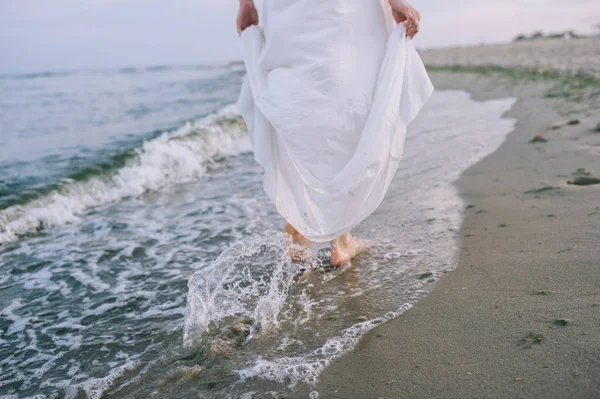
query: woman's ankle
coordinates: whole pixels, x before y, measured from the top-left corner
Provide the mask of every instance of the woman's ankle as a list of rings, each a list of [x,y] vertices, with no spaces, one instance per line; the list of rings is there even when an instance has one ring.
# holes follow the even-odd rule
[[[310,241],[301,234],[290,224],[286,222],[285,227],[285,232],[288,234],[292,237],[293,242],[299,244],[308,248],[311,248],[312,244]]]

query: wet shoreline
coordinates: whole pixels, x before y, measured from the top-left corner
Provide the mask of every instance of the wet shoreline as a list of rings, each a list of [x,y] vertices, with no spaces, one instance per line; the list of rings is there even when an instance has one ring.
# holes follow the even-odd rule
[[[597,125],[598,81],[578,86],[554,79],[533,79],[525,74],[470,69],[470,73],[440,71],[431,73],[437,89],[466,89],[478,100],[516,96],[519,101],[506,116],[518,119],[517,126],[500,149],[466,171],[456,184],[467,205],[460,234],[460,255],[457,270],[441,277],[430,294],[407,312],[367,333],[352,352],[337,360],[322,373],[318,389],[320,395],[327,398],[364,397],[391,398],[418,397],[595,397],[600,394],[600,370],[597,365],[600,343],[597,333],[597,314],[600,303],[597,261],[600,257],[600,209],[598,201],[600,185],[572,185],[578,177],[597,178],[600,174],[600,136]]]

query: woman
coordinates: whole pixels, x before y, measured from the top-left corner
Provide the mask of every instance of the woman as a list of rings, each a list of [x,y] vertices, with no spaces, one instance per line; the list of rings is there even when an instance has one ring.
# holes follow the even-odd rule
[[[401,158],[408,123],[415,117],[434,89],[411,41],[419,30],[420,14],[404,0],[390,0],[389,4],[379,0],[266,0],[260,18],[262,29],[258,28],[259,14],[253,0],[241,0],[236,29],[242,36],[247,74],[237,105],[247,124],[256,160],[265,170],[264,189],[286,222],[286,230],[297,244],[310,248],[311,242],[331,242],[331,264],[340,265],[357,255],[361,249],[360,243],[348,232],[373,212],[381,203]]]

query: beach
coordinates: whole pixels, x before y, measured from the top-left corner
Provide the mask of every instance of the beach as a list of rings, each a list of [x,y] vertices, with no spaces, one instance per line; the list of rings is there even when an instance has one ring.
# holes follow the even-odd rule
[[[600,37],[587,37],[575,39],[548,39],[526,40],[516,42],[452,48],[436,49],[421,51],[420,54],[425,64],[431,67],[439,66],[484,67],[500,67],[533,70],[539,72],[556,72],[568,75],[577,75],[585,77],[600,78],[600,58],[598,54],[600,46]]]
[[[263,170],[255,161],[244,123],[235,106],[246,71],[239,63],[84,70],[0,76],[5,110],[0,177],[0,397],[244,398],[599,397],[598,332],[598,244],[600,237],[600,185],[589,184],[600,178],[599,87],[595,73],[565,72],[548,64],[546,55],[534,61],[546,68],[507,65],[494,54],[473,46],[478,62],[459,58],[464,49],[444,50],[449,57],[422,53],[437,89],[409,129],[400,165],[381,206],[352,233],[376,245],[340,268],[329,267],[327,244],[314,246],[315,256],[306,263],[292,263],[282,219],[263,191]],[[569,52],[589,54],[587,41],[569,40]],[[554,46],[540,40],[526,45]]]
[[[232,103],[237,98],[245,71],[239,64],[219,64],[4,76],[0,83],[8,107],[5,150],[0,153],[0,287],[0,395],[63,397],[203,397],[210,398],[291,396],[314,396],[319,373],[333,360],[352,349],[366,331],[406,311],[432,290],[436,278],[455,268],[458,251],[456,240],[465,204],[452,184],[467,168],[495,151],[514,127],[515,120],[500,117],[517,101],[512,96],[480,103],[461,90],[435,92],[409,130],[400,167],[381,207],[353,231],[357,236],[378,244],[339,270],[329,267],[327,245],[315,246],[316,256],[307,264],[291,263],[282,220],[262,189],[263,170],[255,162],[244,124]]]
[[[552,60],[566,58],[584,48],[598,48],[598,38],[580,42],[544,41],[460,49],[449,49],[421,52],[437,90],[467,90],[476,101],[517,96],[518,101],[504,117],[518,119],[516,127],[497,151],[466,170],[455,184],[465,202],[464,217],[458,237],[460,250],[457,268],[438,279],[431,293],[402,315],[369,331],[352,351],[333,362],[321,375],[317,389],[322,398],[600,398],[600,274],[600,185],[579,185],[570,183],[595,183],[600,176],[600,157],[598,56],[587,56],[569,61],[575,68],[554,64]],[[533,50],[538,55],[521,58],[509,56]],[[588,72],[575,78],[581,66]],[[549,48],[554,48],[554,56],[545,57]]]

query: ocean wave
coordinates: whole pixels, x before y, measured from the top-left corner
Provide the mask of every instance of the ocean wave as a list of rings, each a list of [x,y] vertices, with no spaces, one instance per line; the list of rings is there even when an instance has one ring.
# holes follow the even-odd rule
[[[39,197],[0,210],[0,244],[12,242],[24,236],[46,230],[51,227],[58,226],[78,221],[80,215],[92,208],[116,202],[126,198],[138,196],[148,191],[156,191],[173,184],[182,183],[200,178],[220,159],[252,150],[251,149],[244,122],[233,105],[228,105],[218,112],[147,141],[139,148],[125,152],[115,158],[114,168],[106,165],[100,168],[92,168],[87,172],[77,174],[52,187]]]
[[[78,74],[87,73],[102,73],[111,73],[132,74],[144,72],[162,72],[176,70],[211,70],[226,69],[235,71],[239,69],[244,71],[244,64],[240,61],[232,61],[227,63],[223,63],[188,65],[158,65],[142,67],[123,67],[115,69],[78,69],[62,71],[46,71],[26,73],[0,73],[0,80],[26,80],[50,78],[61,77],[67,77]]]
[[[44,72],[38,72],[21,74],[11,75],[1,75],[2,77],[22,80],[39,79],[44,78],[63,77],[71,75],[77,72],[73,71],[46,71]]]

